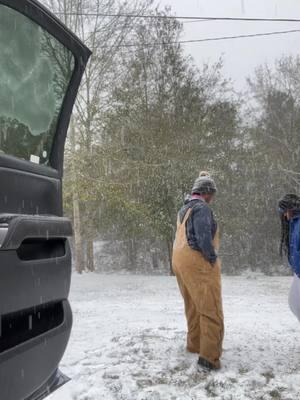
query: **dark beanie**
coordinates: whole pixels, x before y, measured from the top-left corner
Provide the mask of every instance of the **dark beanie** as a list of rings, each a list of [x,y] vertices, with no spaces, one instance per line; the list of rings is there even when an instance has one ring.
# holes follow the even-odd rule
[[[281,212],[285,212],[288,210],[292,210],[298,212],[300,211],[300,197],[295,194],[287,194],[281,198],[278,203],[280,213]]]
[[[211,177],[209,173],[205,171],[201,171],[198,178],[195,181],[192,190],[192,194],[197,194],[201,195],[208,194],[213,194],[218,190],[214,181]]]

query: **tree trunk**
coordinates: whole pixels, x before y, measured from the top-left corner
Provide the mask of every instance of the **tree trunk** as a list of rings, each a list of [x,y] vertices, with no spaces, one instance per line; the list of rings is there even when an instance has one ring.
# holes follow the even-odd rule
[[[152,268],[154,269],[158,269],[159,265],[158,260],[158,255],[156,250],[155,250],[151,252],[152,264]]]
[[[92,272],[96,271],[95,270],[94,259],[94,253],[93,240],[91,239],[90,238],[87,242],[87,250],[86,248],[87,256],[87,269]]]
[[[174,276],[174,274],[172,266],[172,250],[173,248],[172,241],[171,241],[167,239],[166,245],[167,244],[168,255],[169,267],[170,275],[173,276]]]
[[[134,239],[129,239],[126,244],[127,250],[127,269],[131,271],[132,271],[136,270],[137,266],[136,259],[136,244]]]
[[[84,270],[84,257],[82,245],[81,226],[80,221],[80,217],[79,200],[75,190],[73,193],[73,216],[74,234],[74,238],[75,260],[75,268],[77,272],[81,274]]]
[[[76,166],[73,160],[72,170],[73,180],[74,181],[72,198],[73,202],[73,215],[74,237],[75,261],[75,268],[77,272],[81,274],[84,270],[84,258],[82,242],[80,214],[79,199],[78,193],[76,187]],[[72,116],[70,123],[70,134],[72,153],[75,154],[76,148],[76,142],[74,122]]]

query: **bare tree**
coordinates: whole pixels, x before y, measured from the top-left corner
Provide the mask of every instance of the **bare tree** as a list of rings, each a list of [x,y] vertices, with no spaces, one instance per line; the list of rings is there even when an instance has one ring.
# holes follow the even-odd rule
[[[45,0],[44,4],[50,8],[69,28],[77,34],[93,53],[84,75],[73,114],[73,125],[71,138],[66,145],[68,154],[67,161],[74,165],[74,156],[77,161],[77,166],[69,169],[72,191],[74,230],[76,247],[80,249],[85,248],[86,252],[86,266],[78,265],[83,262],[83,256],[78,253],[76,268],[80,273],[85,268],[90,271],[94,270],[93,242],[95,235],[94,220],[97,207],[94,207],[94,201],[86,193],[82,193],[77,181],[78,171],[76,177],[72,176],[78,168],[78,152],[83,160],[87,160],[81,171],[81,178],[88,177],[93,167],[93,144],[101,142],[102,132],[102,120],[104,112],[109,109],[111,92],[117,81],[122,75],[122,65],[120,59],[121,46],[130,35],[136,19],[123,15],[143,13],[150,5],[153,0],[135,0],[129,5],[125,1],[111,0]],[[116,15],[110,18],[103,15]],[[84,224],[78,222],[84,220]],[[82,241],[86,242],[84,247]]]

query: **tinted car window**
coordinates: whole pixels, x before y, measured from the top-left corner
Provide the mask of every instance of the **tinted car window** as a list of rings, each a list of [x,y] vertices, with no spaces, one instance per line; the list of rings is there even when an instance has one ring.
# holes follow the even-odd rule
[[[50,156],[56,128],[64,97],[74,69],[74,59],[72,54],[50,34],[28,18],[8,7],[0,5],[0,151],[5,154],[14,156],[24,160],[46,165],[50,165]]]

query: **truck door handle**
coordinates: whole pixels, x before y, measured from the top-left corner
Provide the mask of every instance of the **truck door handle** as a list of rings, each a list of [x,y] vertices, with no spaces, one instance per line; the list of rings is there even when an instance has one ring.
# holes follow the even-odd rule
[[[68,218],[53,216],[31,215],[11,215],[9,216],[0,214],[0,251],[15,250],[19,249],[23,242],[34,241],[45,241],[59,239],[64,240],[72,236],[72,227],[71,222]]]

